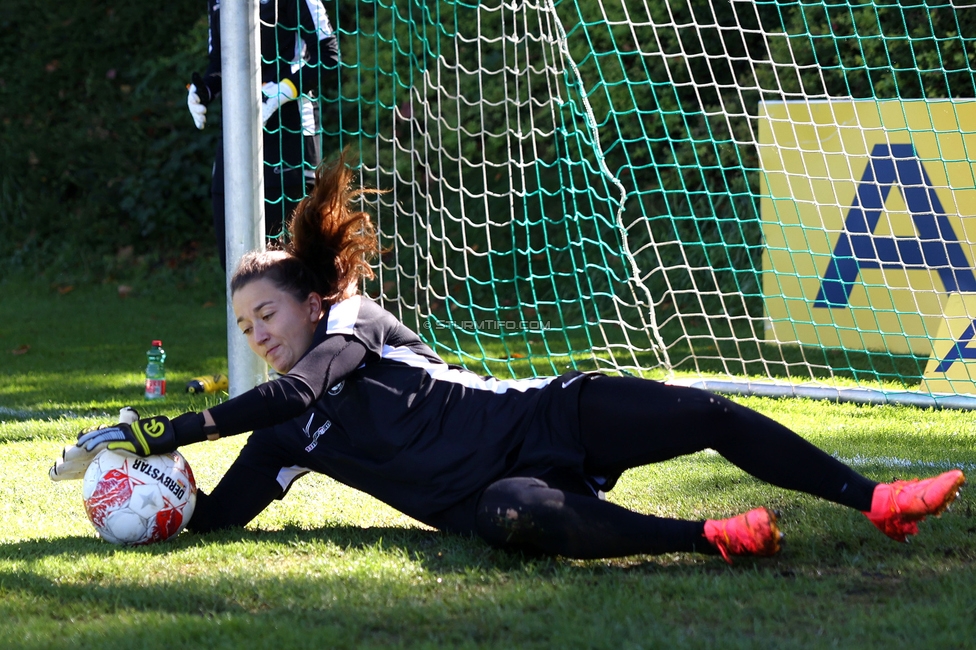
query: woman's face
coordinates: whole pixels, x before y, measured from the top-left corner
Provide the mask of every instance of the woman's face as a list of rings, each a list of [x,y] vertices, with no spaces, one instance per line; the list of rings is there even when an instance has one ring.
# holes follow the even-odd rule
[[[232,303],[238,326],[244,334],[251,349],[279,373],[284,374],[290,370],[311,345],[316,327],[322,317],[322,298],[313,292],[303,301],[298,301],[292,294],[282,290],[268,279],[258,279],[243,286],[234,293]]]

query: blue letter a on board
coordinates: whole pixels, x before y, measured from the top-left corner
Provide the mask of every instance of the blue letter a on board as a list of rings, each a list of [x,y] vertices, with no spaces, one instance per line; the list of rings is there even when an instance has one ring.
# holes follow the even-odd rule
[[[814,306],[822,308],[846,308],[861,269],[881,268],[937,271],[947,293],[976,291],[976,278],[928,176],[910,144],[877,144],[873,149],[845,222],[845,227],[838,240],[821,282]],[[917,237],[890,237],[874,235],[887,198],[894,184],[900,188],[917,233]]]
[[[976,321],[973,321],[949,350],[945,357],[941,360],[940,364],[935,368],[934,372],[942,373],[947,372],[954,362],[958,360],[969,359],[976,359],[976,348],[967,347],[976,334]]]

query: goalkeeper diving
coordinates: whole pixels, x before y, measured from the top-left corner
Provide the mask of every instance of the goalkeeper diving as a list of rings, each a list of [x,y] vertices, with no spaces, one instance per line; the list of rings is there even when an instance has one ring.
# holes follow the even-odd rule
[[[83,433],[51,471],[52,479],[78,478],[94,453],[110,447],[144,457],[231,435],[250,434],[238,457],[211,492],[200,491],[188,529],[197,533],[245,526],[309,471],[324,474],[373,496],[405,514],[444,532],[477,536],[494,547],[575,558],[607,558],[632,555],[689,552],[731,556],[776,554],[783,536],[776,514],[763,506],[727,519],[684,520],[638,513],[604,500],[625,470],[709,449],[758,479],[778,487],[810,494],[860,512],[888,537],[904,542],[926,517],[943,513],[966,480],[958,468],[928,479],[876,483],[770,418],[711,392],[639,378],[570,371],[559,376],[512,380],[485,377],[447,364],[394,315],[358,291],[379,251],[373,220],[359,206],[368,190],[355,186],[344,154],[317,169],[314,188],[292,215],[287,230],[292,235],[282,250],[248,253],[236,268],[231,284],[233,313],[251,349],[281,376],[204,411],[135,420]]]

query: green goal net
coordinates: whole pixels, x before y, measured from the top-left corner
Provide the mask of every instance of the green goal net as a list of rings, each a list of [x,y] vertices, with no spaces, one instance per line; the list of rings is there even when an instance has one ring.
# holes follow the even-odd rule
[[[582,0],[471,3],[382,0],[333,6],[341,41],[340,88],[322,98],[325,150],[349,144],[360,153],[365,184],[387,190],[374,205],[383,247],[377,282],[366,289],[419,333],[444,357],[478,371],[521,376],[579,368],[691,381],[742,382],[776,391],[853,389],[887,398],[907,393],[934,399],[976,393],[976,342],[969,348],[976,326],[976,103],[976,6],[959,3]]]

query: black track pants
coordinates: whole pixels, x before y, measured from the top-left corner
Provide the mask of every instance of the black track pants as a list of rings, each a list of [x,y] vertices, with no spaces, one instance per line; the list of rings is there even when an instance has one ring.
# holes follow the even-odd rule
[[[860,510],[869,510],[875,484],[773,420],[722,397],[693,388],[677,387],[640,379],[597,376],[589,380],[580,395],[580,421],[582,441],[586,452],[586,473],[596,476],[617,476],[624,470],[711,448],[751,475],[774,485],[815,495]],[[639,514],[598,499],[583,488],[546,475],[536,478],[508,477],[486,488],[477,506],[477,533],[493,545],[578,558],[618,557],[631,554],[713,550],[702,538],[704,522],[683,521]]]
[[[266,185],[264,205],[265,213],[265,232],[270,247],[277,246],[270,241],[280,239],[285,224],[307,191],[302,185],[292,186],[279,185]],[[224,194],[213,193],[211,196],[215,237],[219,259],[222,268],[226,270],[226,249],[225,198]]]

